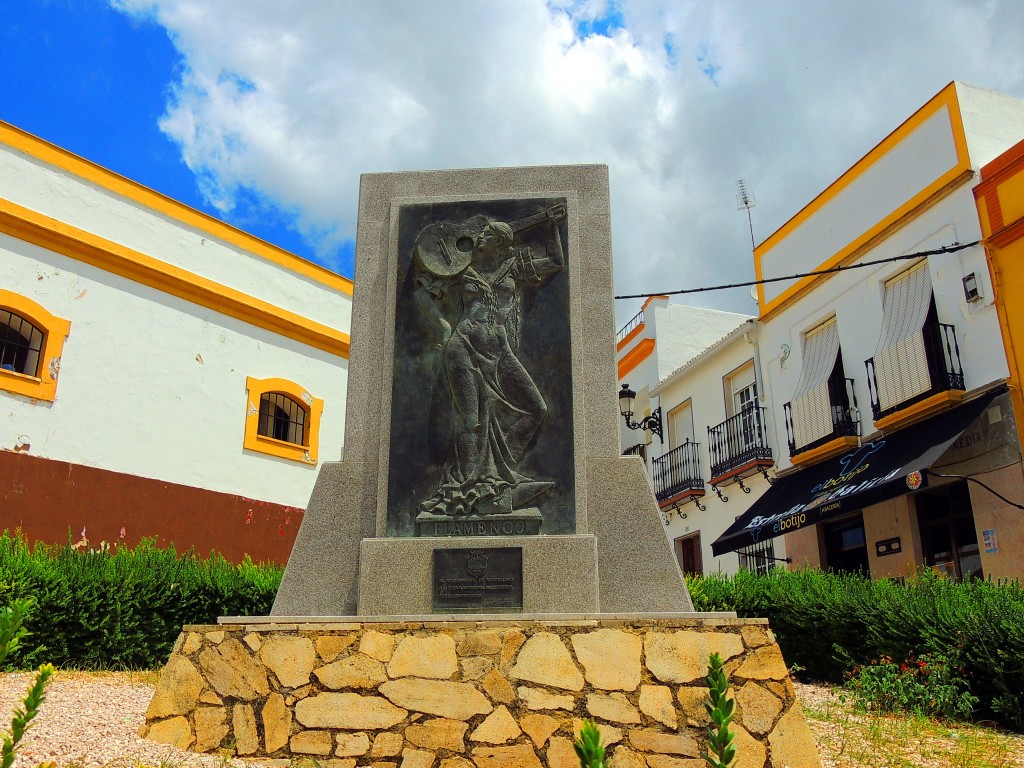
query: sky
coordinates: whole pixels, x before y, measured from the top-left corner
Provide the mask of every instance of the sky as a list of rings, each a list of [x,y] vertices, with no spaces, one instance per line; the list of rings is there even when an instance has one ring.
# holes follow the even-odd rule
[[[743,179],[757,204],[751,211],[754,240],[764,240],[952,79],[1024,98],[1024,4],[1017,0],[775,0],[380,0],[2,0],[0,15],[0,119],[312,260],[352,277],[359,174],[430,169],[589,163],[609,165],[616,294],[659,292],[754,279],[747,213],[737,209],[737,179]],[[686,304],[756,314],[748,288],[688,295]],[[639,310],[640,300],[617,302],[620,324]]]

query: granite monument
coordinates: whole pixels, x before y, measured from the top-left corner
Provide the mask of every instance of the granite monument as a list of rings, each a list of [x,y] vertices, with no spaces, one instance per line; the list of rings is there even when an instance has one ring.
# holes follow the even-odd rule
[[[363,175],[361,181],[344,458],[322,467],[272,611],[274,616],[411,616],[463,611],[539,614],[686,612],[693,608],[673,559],[641,460],[619,455],[616,392],[608,176],[604,165]]]

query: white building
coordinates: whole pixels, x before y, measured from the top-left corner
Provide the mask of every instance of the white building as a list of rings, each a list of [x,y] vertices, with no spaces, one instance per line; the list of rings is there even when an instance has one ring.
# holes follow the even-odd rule
[[[1009,371],[1003,340],[1014,335],[1000,321],[994,299],[1009,307],[1020,298],[997,295],[988,267],[975,196],[991,219],[994,194],[975,195],[981,170],[1024,138],[1024,102],[955,82],[946,87],[755,250],[755,273],[761,278],[852,268],[759,286],[759,320],[670,306],[665,316],[699,313],[722,323],[718,335],[701,333],[702,321],[652,323],[647,317],[666,300],[654,298],[620,333],[619,375],[637,391],[634,422],[661,409],[665,444],[621,427],[624,452],[644,454],[681,568],[688,571],[760,569],[777,562],[870,572],[874,576],[902,576],[922,565],[952,576],[1020,577],[1024,527],[1015,504],[1024,501],[1020,445],[1007,386]],[[682,365],[672,370],[656,354],[685,346]]]
[[[0,530],[20,527],[29,538],[62,543],[69,538],[135,544],[142,536],[207,553],[213,548],[236,560],[246,553],[257,559],[285,559],[321,462],[341,457],[352,289],[348,280],[6,124],[0,125]]]
[[[956,576],[1022,576],[1020,554],[1004,545],[1020,538],[1020,514],[991,492],[1020,502],[1024,486],[1012,410],[1004,393],[1008,369],[1000,331],[973,192],[980,168],[1024,136],[1024,102],[955,82],[946,87],[755,250],[755,267],[759,279],[841,267],[852,269],[759,286],[762,398],[774,426],[778,480],[714,546],[719,554],[786,534],[786,547],[795,565],[809,564],[843,570],[863,569],[875,576],[903,576],[920,564]]]
[[[735,572],[739,566],[763,571],[785,556],[783,548],[769,543],[745,547],[743,552],[714,557],[710,546],[768,486],[767,471],[774,463],[765,409],[759,402],[760,377],[757,356],[758,325],[754,319],[744,315],[669,303],[666,297],[654,297],[619,333],[619,381],[636,392],[634,424],[653,413],[660,416],[662,436],[658,437],[651,430],[633,431],[622,421],[619,435],[625,453],[643,455],[679,566],[684,572]]]

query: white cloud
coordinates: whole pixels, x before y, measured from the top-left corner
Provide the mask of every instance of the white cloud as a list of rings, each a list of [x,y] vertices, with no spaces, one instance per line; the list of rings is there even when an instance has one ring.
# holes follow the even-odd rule
[[[366,3],[263,0],[110,0],[118,8],[154,19],[168,30],[185,61],[161,126],[178,144],[208,198],[224,210],[254,192],[295,213],[298,225],[330,264],[339,243],[354,236],[359,173],[432,168],[601,162],[611,167],[616,290],[628,293],[732,282],[753,277],[746,217],[735,209],[735,180],[743,176],[756,195],[755,234],[762,240],[950,80],[957,79],[1024,97],[1024,16],[1015,0],[910,2],[680,2],[648,0],[552,2],[537,0]],[[739,311],[754,311],[745,290],[691,296],[687,301]],[[621,319],[635,311],[636,302],[622,302]]]

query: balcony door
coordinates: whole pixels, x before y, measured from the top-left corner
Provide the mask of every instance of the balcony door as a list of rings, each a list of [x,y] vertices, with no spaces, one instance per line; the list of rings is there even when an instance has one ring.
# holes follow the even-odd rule
[[[688,400],[669,412],[669,436],[671,448],[676,448],[685,443],[695,441],[692,412],[692,401]]]
[[[739,422],[736,434],[739,444],[735,455],[741,455],[747,450],[756,446],[758,442],[757,417],[757,388],[753,360],[731,373],[725,380],[727,415],[731,417],[739,416]]]

